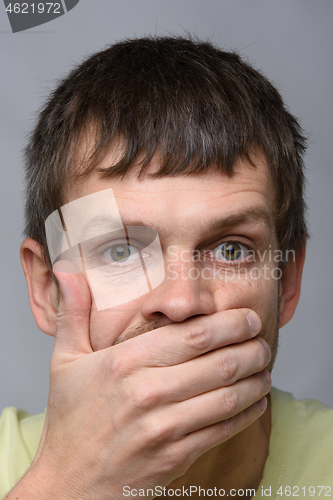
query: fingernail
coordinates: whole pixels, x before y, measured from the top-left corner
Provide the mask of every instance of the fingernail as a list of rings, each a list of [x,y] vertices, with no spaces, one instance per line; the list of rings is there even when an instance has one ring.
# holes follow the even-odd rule
[[[80,271],[72,262],[65,260],[61,260],[56,262],[53,266],[53,270],[57,272],[77,274],[81,272]]]
[[[267,389],[270,389],[271,387],[271,378],[269,373],[266,369],[261,372],[261,373],[265,381],[265,382]]]
[[[255,335],[260,331],[261,327],[261,322],[259,317],[255,312],[251,311],[247,314],[247,319],[252,335]]]
[[[268,398],[264,397],[256,403],[257,407],[258,408],[260,412],[262,412],[266,409],[267,405],[267,399]]]
[[[265,340],[260,337],[258,339],[262,344],[265,350],[267,357],[268,362],[271,358],[271,352],[270,348]]]

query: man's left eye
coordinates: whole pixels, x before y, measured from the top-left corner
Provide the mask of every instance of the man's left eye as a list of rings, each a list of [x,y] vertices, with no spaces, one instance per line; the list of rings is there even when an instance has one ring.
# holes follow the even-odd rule
[[[214,249],[213,252],[216,259],[226,261],[234,261],[244,259],[248,253],[249,250],[246,246],[236,242],[232,242],[228,241],[223,243]]]

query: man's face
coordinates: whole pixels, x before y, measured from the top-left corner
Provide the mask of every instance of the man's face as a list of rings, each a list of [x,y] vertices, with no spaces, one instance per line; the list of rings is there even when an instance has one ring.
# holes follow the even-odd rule
[[[66,202],[112,187],[124,227],[142,224],[157,230],[162,248],[165,268],[165,278],[162,283],[150,292],[120,306],[99,311],[93,301],[90,322],[91,344],[94,350],[99,350],[167,324],[184,321],[194,315],[209,314],[228,309],[246,307],[253,309],[260,315],[263,325],[261,334],[273,349],[272,365],[276,348],[278,321],[278,262],[273,258],[277,249],[277,243],[273,219],[274,191],[270,181],[268,167],[258,155],[254,159],[256,168],[243,161],[239,161],[232,178],[212,171],[205,174],[154,179],[146,175],[143,179],[139,180],[135,169],[123,179],[102,179],[98,173],[93,173],[85,183],[76,185],[68,194]],[[156,164],[152,163],[149,173],[155,172]],[[105,165],[109,164],[106,157]]]

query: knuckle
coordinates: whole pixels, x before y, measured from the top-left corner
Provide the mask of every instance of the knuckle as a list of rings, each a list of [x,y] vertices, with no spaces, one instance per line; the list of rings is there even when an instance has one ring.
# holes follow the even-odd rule
[[[106,356],[110,374],[117,379],[121,380],[121,379],[125,378],[135,372],[138,366],[138,361],[136,353],[123,344],[127,344],[125,341],[124,343],[116,346],[107,351]]]
[[[234,320],[236,323],[236,325],[240,325],[241,324],[246,326],[247,328],[248,326],[247,317],[248,309],[235,309],[234,312]]]
[[[171,440],[173,435],[173,431],[171,427],[169,422],[165,422],[165,420],[155,418],[150,421],[148,427],[145,438],[148,446],[153,447],[160,446],[161,444]]]
[[[236,414],[238,409],[239,399],[236,392],[234,390],[230,389],[226,389],[224,390],[223,401],[223,405],[226,416],[228,418]]]
[[[141,411],[146,411],[151,409],[157,406],[160,400],[160,395],[153,386],[149,385],[143,385],[141,384],[139,388],[132,390],[132,404],[135,409]]]
[[[66,314],[63,310],[59,309],[58,308],[56,316],[57,322],[63,321],[66,317],[67,313]]]
[[[240,309],[235,309],[231,311],[230,310],[229,322],[229,326],[232,331],[240,335],[245,332],[248,332],[249,329],[246,314],[244,314],[244,310]]]
[[[235,309],[236,310],[225,311],[229,313],[228,315],[228,319],[229,327],[233,330],[240,327],[239,326],[240,314],[239,310]]]
[[[64,331],[66,329],[66,325],[68,321],[67,319],[68,317],[68,313],[65,312],[58,309],[56,316],[56,329],[57,333]]]
[[[209,330],[205,329],[202,325],[191,325],[189,329],[186,332],[186,343],[200,353],[206,351],[210,348],[211,344],[211,336]]]
[[[108,354],[108,370],[116,380],[119,380],[123,378],[127,375],[129,374],[129,369],[128,362],[126,356],[118,356],[114,354],[111,350]]]
[[[262,397],[263,395],[267,393],[267,389],[265,380],[263,374],[259,374],[255,376],[255,380],[256,382],[253,390],[253,394],[255,399],[255,401],[259,401]]]
[[[232,437],[235,432],[235,424],[233,419],[229,419],[222,422],[221,421],[220,432],[220,436],[222,441],[226,441]]]
[[[85,323],[87,320],[87,311],[83,309],[75,309],[71,310],[63,308],[59,308],[57,311],[56,320],[58,324],[67,324],[70,322],[80,325],[81,323]]]
[[[245,409],[242,413],[243,420],[242,424],[243,428],[246,428],[247,427],[255,421],[258,416],[258,412],[255,410],[254,412],[254,407],[252,406],[250,407]]]
[[[223,355],[218,358],[217,363],[217,369],[221,376],[223,382],[228,384],[232,384],[235,380],[237,375],[238,369],[237,363],[235,359],[230,355]]]
[[[79,324],[86,321],[87,315],[86,311],[82,310],[75,310],[66,314],[70,314],[71,320]]]
[[[262,368],[266,366],[269,360],[266,350],[262,342],[258,339],[254,339],[257,348],[256,351],[256,358],[260,364],[260,368],[261,366]]]

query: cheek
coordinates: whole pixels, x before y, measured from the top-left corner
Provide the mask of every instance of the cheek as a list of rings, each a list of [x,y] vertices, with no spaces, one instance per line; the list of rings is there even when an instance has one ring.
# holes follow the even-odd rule
[[[217,284],[215,292],[215,302],[217,305],[217,310],[222,311],[226,309],[246,307],[252,309],[258,313],[262,322],[262,328],[259,336],[265,339],[271,349],[271,360],[267,368],[271,372],[276,358],[278,345],[279,300],[279,282],[275,279],[270,278],[268,279],[263,278],[257,279],[243,279],[239,278],[227,284]]]
[[[98,311],[97,310],[95,305],[92,306],[90,321],[90,341],[94,351],[104,349],[113,345],[121,334],[127,329],[138,322],[140,315],[140,308],[141,300],[136,300],[115,308]]]
[[[278,309],[278,281],[271,278],[260,277],[256,279],[238,277],[225,283],[215,280],[214,287],[215,285],[214,297],[217,310],[222,311],[227,309],[240,308],[246,307],[255,310],[259,315],[264,325],[269,324],[274,316],[274,325],[275,325]]]

